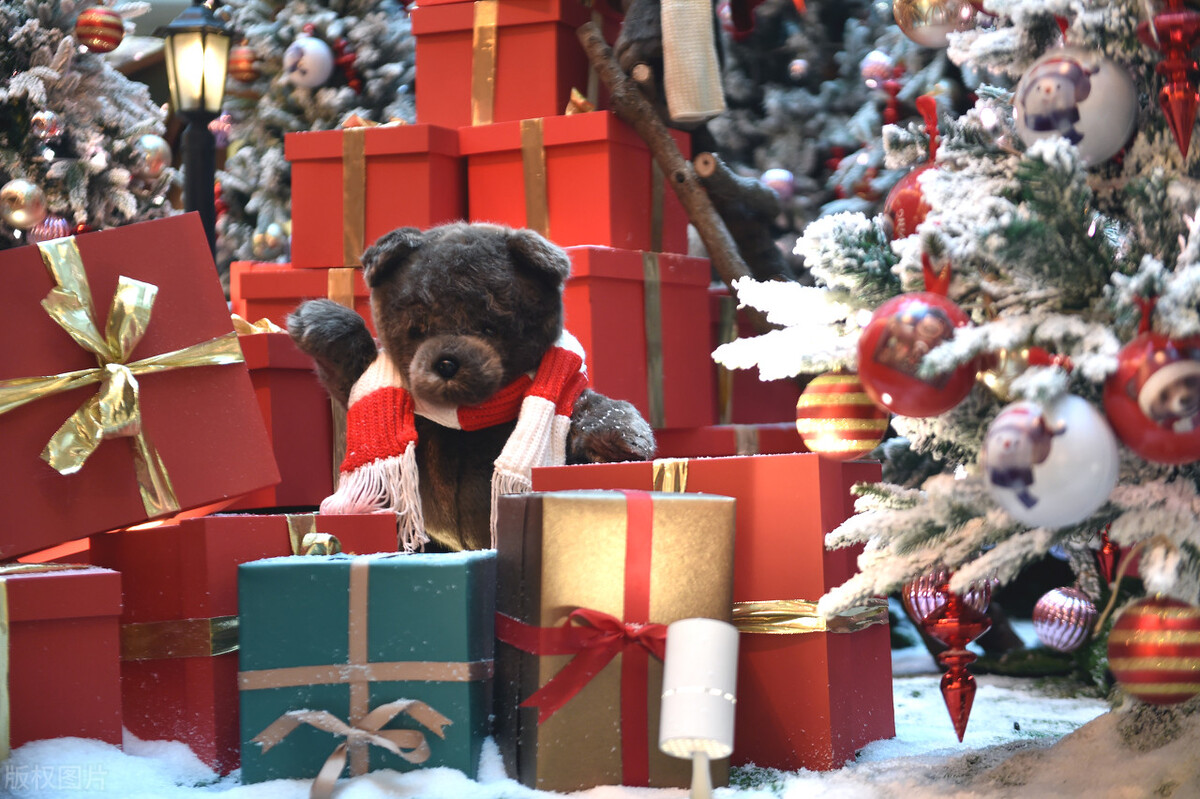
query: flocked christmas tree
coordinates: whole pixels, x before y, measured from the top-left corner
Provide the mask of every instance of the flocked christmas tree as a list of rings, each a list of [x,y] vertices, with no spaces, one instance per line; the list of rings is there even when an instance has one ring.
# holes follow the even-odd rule
[[[1118,621],[1145,636],[1174,616],[1195,629],[1200,578],[1200,247],[1197,149],[1190,141],[1198,100],[1192,48],[1200,34],[1200,15],[1176,0],[983,0],[984,13],[964,0],[895,0],[896,19],[915,42],[948,44],[947,56],[972,78],[976,104],[963,114],[929,113],[929,124],[885,127],[886,167],[926,165],[916,180],[922,201],[900,213],[835,212],[809,224],[796,245],[818,286],[741,284],[740,297],[783,328],[724,346],[715,357],[729,368],[759,367],[762,378],[855,371],[867,397],[892,413],[892,425],[903,437],[887,443],[884,454],[906,456],[909,471],[884,468],[898,482],[859,487],[858,513],[827,537],[831,547],[865,542],[860,573],[822,598],[820,611],[834,615],[874,595],[925,588],[941,598],[927,628],[949,623],[957,632],[952,653],[981,631],[973,594],[1010,581],[1052,549],[1069,554],[1084,593],[1096,602],[1107,597],[1108,579],[1096,551],[1140,552],[1137,569],[1146,589],[1184,602],[1121,612]],[[1152,701],[1175,701],[1197,693],[1194,655],[1177,651],[1179,672],[1155,650],[1138,652],[1146,670],[1130,675],[1115,637],[1108,642],[1114,671],[1130,693]],[[966,657],[950,656],[944,690],[957,727],[970,709]],[[825,429],[841,439],[854,438],[853,425],[832,419]]]
[[[107,228],[167,215],[173,212],[165,197],[179,175],[171,166],[171,153],[163,137],[165,111],[153,103],[146,85],[128,79],[106,62],[103,54],[114,49],[124,36],[124,22],[146,11],[148,3],[128,3],[106,8],[94,2],[0,0],[0,29],[7,39],[0,51],[0,249],[79,231]]]
[[[291,221],[290,168],[284,157],[284,135],[289,132],[334,129],[356,114],[367,122],[414,121],[415,43],[404,4],[390,0],[340,0],[277,2],[270,0],[242,0],[232,5],[232,25],[245,40],[231,51],[229,92],[225,104],[231,153],[218,177],[221,189],[218,225],[218,264],[224,271],[232,260],[287,260]]]

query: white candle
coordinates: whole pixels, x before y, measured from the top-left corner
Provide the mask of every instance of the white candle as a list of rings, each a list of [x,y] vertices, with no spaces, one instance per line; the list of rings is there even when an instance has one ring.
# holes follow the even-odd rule
[[[673,756],[687,758],[701,753],[708,759],[728,757],[732,753],[735,709],[738,633],[733,625],[710,618],[692,618],[674,622],[668,626],[664,665],[659,744],[661,751]]]

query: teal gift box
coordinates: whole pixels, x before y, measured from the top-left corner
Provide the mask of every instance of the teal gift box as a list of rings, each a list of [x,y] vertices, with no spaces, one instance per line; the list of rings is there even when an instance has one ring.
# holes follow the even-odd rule
[[[273,558],[240,565],[238,577],[240,631],[239,676],[243,782],[250,783],[282,778],[313,778],[331,785],[349,764],[349,777],[375,770],[446,766],[475,778],[484,739],[490,734],[494,641],[495,551],[459,553],[308,556]]]

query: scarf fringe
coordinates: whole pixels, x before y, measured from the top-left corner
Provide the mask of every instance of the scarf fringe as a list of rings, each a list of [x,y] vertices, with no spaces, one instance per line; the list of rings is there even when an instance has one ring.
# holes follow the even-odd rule
[[[423,514],[419,495],[416,447],[410,444],[401,455],[377,459],[351,471],[341,472],[337,490],[320,504],[320,514],[396,513],[397,518],[398,550],[406,552],[418,551],[429,540],[424,528]]]

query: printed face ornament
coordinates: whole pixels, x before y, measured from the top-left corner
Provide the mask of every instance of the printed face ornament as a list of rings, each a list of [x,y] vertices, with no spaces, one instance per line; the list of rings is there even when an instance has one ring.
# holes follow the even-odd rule
[[[1148,376],[1136,394],[1137,403],[1145,416],[1160,427],[1176,432],[1192,432],[1200,423],[1200,362],[1184,360],[1162,366]]]
[[[1035,482],[1033,467],[1046,461],[1050,454],[1053,438],[1066,432],[1065,422],[1052,427],[1036,404],[1022,402],[1009,406],[996,417],[989,429],[984,444],[988,478],[993,485],[1013,490],[1017,498],[1025,507],[1032,508],[1038,503],[1038,497],[1032,492]]]
[[[1091,77],[1099,68],[1090,70],[1071,58],[1054,58],[1043,62],[1027,75],[1027,82],[1020,94],[1018,101],[1024,110],[1026,123],[1031,130],[1039,132],[1053,131],[1066,138],[1073,144],[1079,144],[1085,136],[1075,126],[1080,120],[1079,105],[1090,96],[1092,88]]]
[[[952,339],[954,325],[944,310],[934,306],[915,304],[903,313],[890,318],[886,332],[880,339],[875,352],[875,361],[912,377],[916,378],[923,357],[936,347]],[[917,378],[930,385],[941,387],[949,377],[949,372],[927,378]]]

